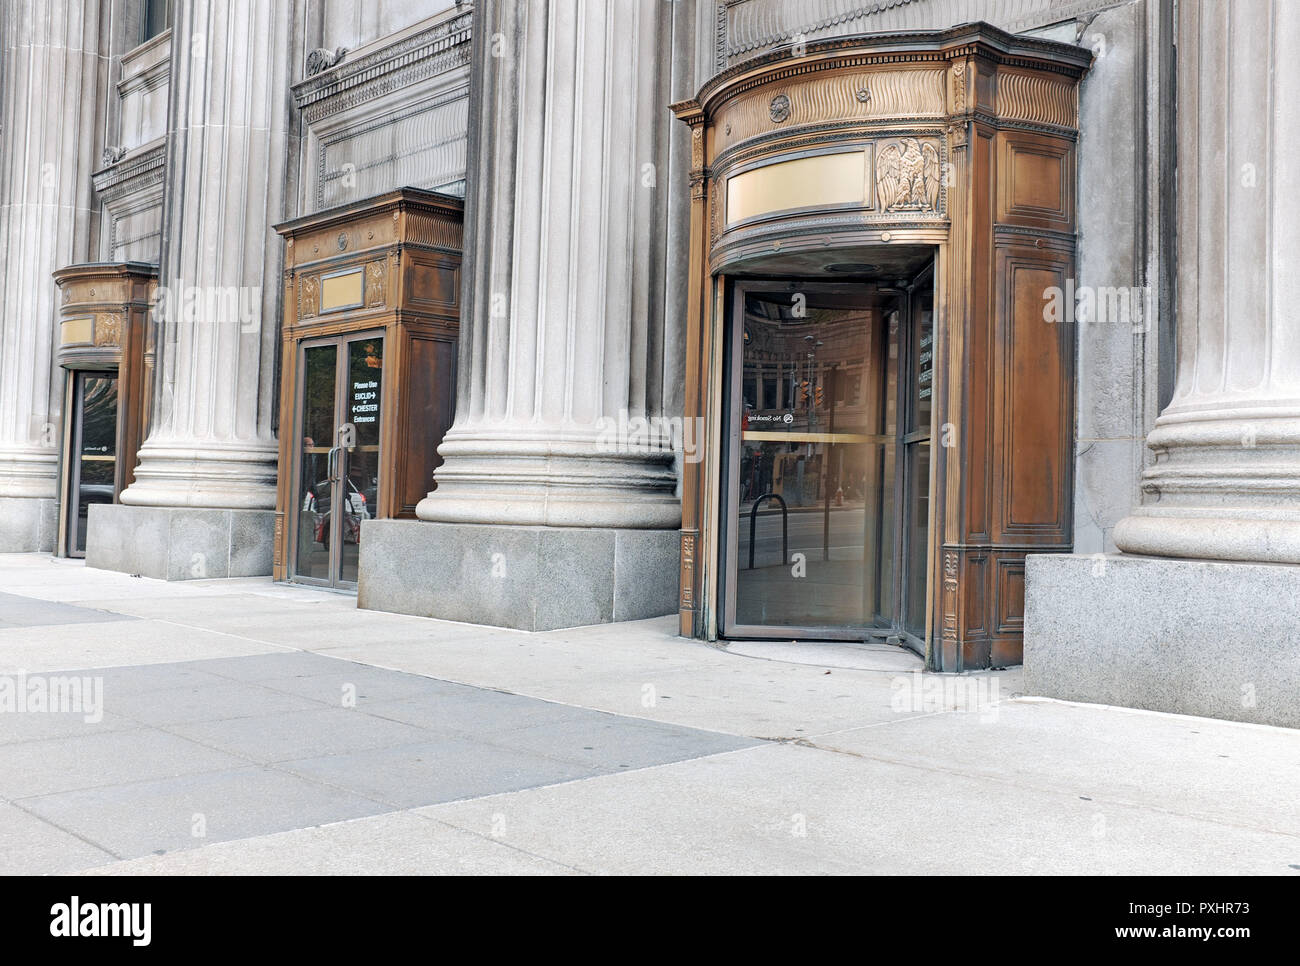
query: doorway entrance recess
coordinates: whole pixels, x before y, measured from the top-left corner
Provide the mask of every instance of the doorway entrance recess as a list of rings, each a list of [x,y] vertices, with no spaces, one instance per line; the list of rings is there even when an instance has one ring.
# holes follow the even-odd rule
[[[734,282],[724,372],[728,434],[722,456],[724,594],[720,604],[721,631],[726,637],[862,639],[866,635],[923,645],[927,586],[933,338],[933,254],[916,248],[905,262],[894,261],[890,281],[828,284],[801,279]]]
[[[433,192],[407,188],[310,215],[276,227],[286,239],[285,306],[282,330],[279,483],[275,529],[274,578],[355,590],[366,519],[414,517],[415,505],[433,488],[432,474],[439,462],[437,447],[454,416],[463,206],[461,199]]]
[[[972,24],[939,31],[854,36],[777,49],[725,70],[673,110],[691,129],[691,225],[684,413],[700,443],[684,457],[680,624],[682,634],[711,639],[779,634],[800,639],[867,639],[881,632],[918,649],[932,669],[952,671],[1020,663],[1026,553],[1072,550],[1074,321],[1044,311],[1051,292],[1074,278],[1077,85],[1092,60],[1089,50]],[[774,339],[769,357],[743,349],[747,336]]]

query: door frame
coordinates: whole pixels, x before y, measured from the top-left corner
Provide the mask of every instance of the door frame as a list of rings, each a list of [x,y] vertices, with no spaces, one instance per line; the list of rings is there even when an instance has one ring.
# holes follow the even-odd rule
[[[383,448],[387,405],[383,405],[389,330],[384,325],[298,339],[295,348],[296,392],[290,465],[290,493],[296,494],[287,506],[287,570],[285,578],[289,582],[351,593],[357,592],[357,582],[342,580],[342,530],[345,513],[338,512],[340,494],[346,501],[347,462],[349,454],[338,444],[339,432],[345,423],[348,373],[347,349],[352,342],[373,339],[382,340],[384,348],[381,382],[378,436],[380,450],[377,461],[383,473]],[[328,578],[305,577],[298,573],[298,538],[303,510],[299,495],[302,491],[302,441],[305,424],[305,356],[308,349],[331,345],[336,346],[335,369],[334,424],[330,449],[339,448],[337,479],[331,482],[330,504],[331,512]]]
[[[930,420],[921,439],[922,430],[904,431],[910,422],[915,399],[911,384],[915,374],[911,367],[907,372],[907,386],[900,380],[900,420],[898,470],[898,493],[902,501],[908,500],[917,482],[911,478],[906,447],[924,442],[930,446],[926,484],[928,494],[926,507],[927,519],[925,547],[919,549],[925,556],[925,585],[922,591],[923,637],[917,636],[907,624],[906,615],[910,601],[907,576],[900,571],[897,583],[897,635],[909,646],[923,655],[930,630],[930,609],[933,598],[933,549],[935,541],[935,501],[936,459],[934,451],[934,433],[938,404],[937,381],[939,377],[938,348],[940,341],[939,321],[938,264],[940,256],[938,250],[928,265],[909,279],[904,299],[905,347],[902,351],[910,364],[919,358],[921,347],[916,344],[917,331],[915,313],[918,294],[927,289],[931,299],[931,393]],[[899,549],[898,565],[913,559],[911,555],[917,552],[906,522],[905,509],[900,501],[900,524],[896,530]]]
[[[905,428],[914,346],[913,303],[917,289],[928,281],[933,287],[940,253],[937,245],[927,266],[912,276],[897,298],[901,330],[895,403],[899,422],[893,437],[897,452],[891,485],[894,489],[896,519],[888,552],[893,556],[893,571],[889,589],[894,615],[891,625],[875,625],[876,614],[865,615],[862,625],[775,626],[733,623],[739,563],[739,487],[734,485],[740,462],[741,422],[736,416],[736,404],[743,394],[743,339],[736,338],[743,319],[742,300],[747,292],[796,285],[796,291],[812,294],[855,294],[869,281],[816,280],[794,275],[753,277],[734,275],[716,277],[722,286],[722,354],[721,440],[715,500],[719,510],[717,626],[719,639],[738,640],[790,639],[833,642],[904,641],[923,652],[924,642],[906,630],[902,608],[906,604],[904,563],[908,558],[903,514],[907,493]],[[926,485],[929,491],[928,541],[925,548],[927,581],[924,593],[927,615],[931,592],[929,543],[933,543],[934,459]],[[929,433],[932,440],[936,407],[932,405]],[[936,331],[931,346],[938,338],[937,315],[932,314]]]

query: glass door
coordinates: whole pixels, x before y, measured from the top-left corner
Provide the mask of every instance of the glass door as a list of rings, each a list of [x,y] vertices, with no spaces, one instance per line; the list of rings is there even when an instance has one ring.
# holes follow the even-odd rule
[[[299,367],[302,388],[297,488],[294,565],[291,573],[296,579],[330,584],[334,582],[333,550],[338,544],[333,538],[330,510],[335,493],[334,462],[339,420],[337,412],[338,346],[336,342],[306,346],[301,351]]]
[[[924,639],[929,548],[930,418],[933,389],[933,296],[929,269],[914,280],[835,285],[800,282],[736,282],[731,307],[728,362],[730,447],[723,474],[723,546],[725,555],[722,627],[723,636],[858,640],[877,637]]]
[[[117,463],[117,434],[118,386],[116,372],[74,371],[69,454],[69,490],[66,508],[67,555],[74,557],[85,557],[88,507],[94,503],[114,503]]]
[[[347,341],[345,347],[347,364],[343,397],[343,412],[346,440],[339,453],[340,485],[343,489],[339,524],[342,530],[339,582],[355,587],[358,577],[361,521],[377,514],[380,465],[380,429],[383,350],[383,336],[369,336]]]
[[[362,521],[375,515],[378,506],[383,349],[382,334],[336,336],[303,343],[300,353],[299,439],[290,579],[338,587],[356,587]]]
[[[737,283],[733,303],[730,366],[731,444],[726,477],[725,523],[728,558],[722,627],[725,635],[862,639],[876,629],[885,634],[896,625],[896,488],[899,359],[896,293],[868,285],[832,286],[793,283]]]

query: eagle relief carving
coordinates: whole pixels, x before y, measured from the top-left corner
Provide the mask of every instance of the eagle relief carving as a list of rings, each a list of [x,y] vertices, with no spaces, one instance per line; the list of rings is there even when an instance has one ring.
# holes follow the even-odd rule
[[[930,141],[923,142],[916,138],[904,138],[891,143],[879,152],[876,164],[876,186],[880,209],[886,211],[937,212],[941,181],[941,167],[937,145]]]
[[[97,316],[94,326],[94,346],[118,346],[121,342],[122,316],[115,314],[102,314]]]

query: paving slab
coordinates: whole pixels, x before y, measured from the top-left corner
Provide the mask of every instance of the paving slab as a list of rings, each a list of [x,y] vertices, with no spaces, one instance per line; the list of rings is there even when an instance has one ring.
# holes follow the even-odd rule
[[[105,720],[118,731],[45,725],[0,744],[0,793],[51,824],[120,857],[202,847],[206,840],[258,836],[310,824],[587,778],[594,775],[725,751],[755,742],[719,733],[688,729],[380,668],[303,651],[277,651],[178,663],[112,667],[82,671],[104,683]],[[202,835],[191,830],[197,815],[202,817]]]
[[[405,641],[429,644],[455,637],[481,636],[475,629],[467,625],[359,611],[332,605],[276,600],[272,598],[254,598],[255,602],[246,608],[217,599],[204,601],[203,607],[184,614],[172,606],[176,601],[165,601],[166,606],[148,608],[179,624],[210,630],[215,630],[284,647],[326,652],[332,649],[378,643]]]
[[[145,728],[134,728],[0,745],[0,796],[13,801],[46,794],[221,770],[247,764],[241,759],[176,735]]]
[[[0,673],[77,670],[116,666],[165,663],[272,652],[283,649],[276,645],[213,631],[176,625],[165,620],[138,620],[0,629]]]
[[[354,609],[334,612],[327,625],[308,627],[288,620],[289,615],[282,615],[260,631],[276,640],[314,650],[323,650],[353,644],[403,640],[433,642],[470,637],[481,639],[485,636],[483,628],[461,623]],[[501,639],[518,638],[523,632],[495,629],[491,636]]]
[[[1167,874],[1295,874],[1290,866],[1300,855],[1300,836],[1242,827],[1134,805],[1084,800],[1071,792],[1043,791],[911,765],[890,763],[781,743],[568,784],[419,809],[417,813],[585,871],[607,874],[1143,874],[1157,869]]]
[[[758,737],[799,737],[897,717],[890,707],[898,672],[847,670],[732,656],[703,644],[669,636],[641,649],[606,651],[594,643],[596,631],[586,643],[544,635],[547,640],[454,639],[429,645],[407,642],[334,648],[325,653],[467,684],[664,722]],[[598,633],[617,638],[619,632],[605,627]]]
[[[420,697],[372,701],[364,709],[373,715],[410,724],[439,733],[488,739],[534,725],[573,720],[589,720],[601,718],[601,713],[586,709],[503,692],[457,684],[443,684],[446,689],[436,700]]]
[[[361,666],[298,650],[277,648],[255,655],[246,655],[230,658],[215,658],[190,665],[206,674],[219,676],[232,680],[251,682],[265,682],[269,680],[286,680],[298,677],[309,677],[351,666],[359,671],[365,669]]]
[[[73,711],[36,713],[30,712],[0,714],[0,745],[59,738],[74,738],[121,730],[138,728],[138,721],[106,711],[98,715],[83,711]]]
[[[112,712],[143,724],[166,726],[229,720],[309,710],[319,706],[316,702],[269,688],[245,682],[232,682],[222,679],[220,683],[211,685],[194,684],[185,687],[118,694],[110,689],[106,691],[106,705]]]
[[[192,597],[214,592],[211,587],[187,588],[178,583],[89,568],[80,560],[53,557],[48,554],[0,554],[0,583],[9,591],[33,598],[54,601],[75,601],[91,596],[87,589],[93,588],[93,595],[99,597],[117,597],[134,600],[149,597]]]
[[[384,812],[390,807],[351,792],[314,782],[280,771],[249,766],[178,778],[134,782],[25,799],[22,807],[121,858],[197,847],[208,841],[231,840]]]
[[[1022,698],[998,704],[996,714],[962,713],[915,716],[888,728],[858,729],[816,738],[817,747],[831,748],[888,762],[903,762],[1001,782],[1020,787],[1073,794],[1081,799],[1132,804],[1258,829],[1300,834],[1300,731],[1193,717],[1154,713]]]
[[[14,805],[0,802],[0,873],[8,875],[38,875],[74,873],[87,867],[112,861],[116,856]]]
[[[339,754],[417,742],[424,735],[418,728],[378,718],[356,709],[314,707],[308,710],[267,714],[239,718],[172,725],[168,730],[195,742],[250,761],[266,764],[329,754]]]
[[[920,671],[923,667],[923,659],[914,652],[901,647],[875,643],[846,643],[783,641],[736,641],[724,644],[721,648],[729,654],[765,660],[814,665],[829,668],[901,672]]]
[[[237,627],[245,628],[259,619],[278,618],[296,619],[300,622],[326,618],[326,614],[352,610],[346,599],[325,601],[275,597],[248,592],[219,594],[214,592],[188,597],[117,597],[80,599],[75,601],[76,606],[96,609],[143,618],[161,619],[230,632]]]
[[[88,875],[570,875],[576,870],[526,853],[511,846],[403,811],[308,828],[300,829],[110,864],[87,870]]]
[[[441,737],[436,740],[409,745],[285,762],[278,767],[301,777],[366,796],[398,808],[478,797],[499,792],[541,786],[590,777],[613,769],[566,761],[531,750],[521,751],[458,737]]]
[[[229,683],[229,678],[207,672],[200,666],[211,662],[194,662],[190,663],[161,663],[93,668],[91,673],[103,679],[105,693],[117,696],[125,696],[197,686],[215,687]]]
[[[133,619],[131,616],[106,610],[35,599],[9,593],[0,593],[0,629],[87,623],[98,623]]]
[[[572,762],[598,771],[643,768],[669,761],[708,756],[755,746],[759,741],[722,735],[711,732],[607,714],[597,715],[587,713],[581,716],[534,724],[495,734],[490,739],[492,743],[503,748],[526,751],[558,760]]]
[[[329,662],[333,669],[286,678],[274,677],[263,679],[262,683],[267,687],[334,707],[344,704],[372,712],[375,705],[403,699],[416,699],[449,701],[469,690],[464,686],[425,676],[384,670],[353,662],[336,660]]]

